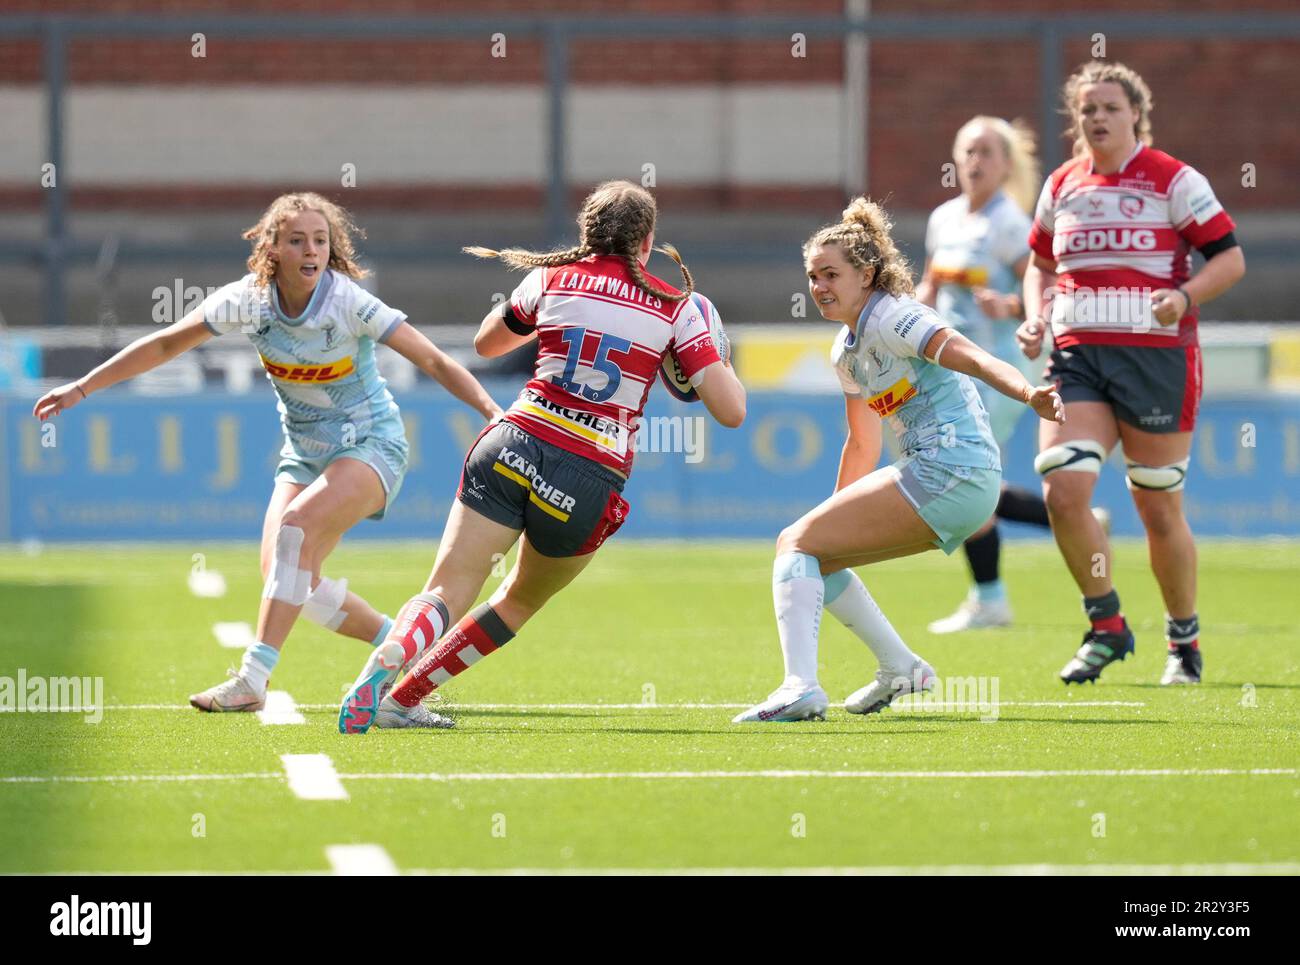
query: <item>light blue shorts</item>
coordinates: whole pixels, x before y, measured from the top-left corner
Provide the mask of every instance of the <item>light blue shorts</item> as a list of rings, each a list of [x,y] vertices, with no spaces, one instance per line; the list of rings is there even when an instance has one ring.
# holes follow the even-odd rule
[[[385,491],[384,507],[368,518],[382,521],[400,491],[409,464],[409,445],[404,435],[393,437],[371,435],[359,441],[353,446],[335,450],[325,455],[314,457],[306,455],[293,445],[292,440],[287,440],[280,453],[281,459],[276,468],[275,480],[309,485],[322,474],[328,465],[341,458],[354,458],[370,466],[378,475]]]
[[[950,555],[972,534],[992,517],[1000,495],[1002,476],[1000,470],[942,464],[925,458],[907,457],[893,464],[896,486],[936,534],[935,545]]]

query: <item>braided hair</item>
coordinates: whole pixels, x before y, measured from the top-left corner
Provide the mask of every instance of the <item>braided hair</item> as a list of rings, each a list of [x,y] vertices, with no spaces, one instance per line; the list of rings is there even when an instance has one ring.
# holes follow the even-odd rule
[[[481,258],[497,258],[518,269],[557,267],[579,261],[594,254],[619,256],[623,259],[637,287],[647,294],[667,301],[676,302],[686,299],[694,289],[693,277],[674,247],[665,243],[656,249],[676,261],[684,280],[684,293],[673,293],[654,284],[645,276],[638,254],[642,242],[654,231],[657,218],[657,208],[654,198],[648,191],[628,181],[616,180],[602,183],[585,199],[578,215],[579,243],[572,247],[545,253],[513,248],[499,251],[479,246],[466,246],[463,251]]]

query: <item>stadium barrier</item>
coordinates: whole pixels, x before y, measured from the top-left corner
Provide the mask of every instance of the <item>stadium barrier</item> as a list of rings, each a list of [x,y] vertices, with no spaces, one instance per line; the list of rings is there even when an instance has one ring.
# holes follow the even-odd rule
[[[31,417],[32,396],[0,394],[5,461],[0,480],[0,539],[11,541],[258,539],[281,439],[270,389],[261,385],[246,394],[209,393],[161,399],[117,389],[96,396],[94,403],[43,425]],[[781,529],[831,492],[843,436],[842,402],[834,396],[768,392],[751,392],[748,419],[740,430],[722,430],[697,406],[678,403],[655,391],[647,410],[645,433],[626,494],[633,508],[623,536],[662,538],[775,538]],[[1197,534],[1212,536],[1300,536],[1300,398],[1278,394],[1207,399],[1202,408],[1185,497],[1188,515]],[[401,493],[384,524],[364,523],[353,532],[356,538],[437,540],[455,491],[462,457],[481,426],[473,412],[438,390],[416,387],[400,394],[413,462]],[[1111,510],[1116,535],[1139,535],[1140,526],[1123,482],[1119,455],[1115,453],[1099,484],[1097,503]],[[1007,448],[1006,479],[1035,486],[1033,421],[1025,417]],[[490,386],[496,399],[506,401],[518,388],[517,383]]]

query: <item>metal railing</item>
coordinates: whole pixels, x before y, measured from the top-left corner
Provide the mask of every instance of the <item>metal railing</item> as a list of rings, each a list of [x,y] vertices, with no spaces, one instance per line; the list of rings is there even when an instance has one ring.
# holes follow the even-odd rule
[[[63,170],[67,43],[79,37],[189,37],[195,32],[218,37],[253,38],[278,35],[356,40],[486,38],[497,32],[543,41],[547,96],[545,222],[549,240],[562,239],[570,220],[566,148],[570,45],[576,39],[595,37],[721,39],[789,38],[797,32],[810,39],[843,39],[860,34],[870,40],[1030,40],[1038,42],[1039,131],[1048,132],[1058,126],[1057,91],[1064,78],[1063,45],[1066,39],[1086,39],[1099,32],[1109,37],[1271,39],[1300,37],[1300,14],[1252,14],[1242,15],[978,15],[931,17],[869,16],[863,18],[819,16],[674,17],[612,16],[599,19],[570,15],[472,17],[402,16],[363,19],[356,16],[302,18],[282,16],[0,16],[0,39],[35,38],[42,40],[44,81],[48,92],[46,116],[46,159],[58,173],[56,187],[45,189],[45,242],[0,244],[0,261],[39,263],[45,268],[45,320],[53,325],[64,320],[64,274],[70,255],[85,256],[70,246],[66,231],[68,184]],[[1062,147],[1057,137],[1042,137],[1042,162],[1048,171],[1062,162]],[[193,257],[220,247],[201,244],[188,252],[168,245],[171,255]],[[118,257],[137,261],[142,250],[124,244]]]

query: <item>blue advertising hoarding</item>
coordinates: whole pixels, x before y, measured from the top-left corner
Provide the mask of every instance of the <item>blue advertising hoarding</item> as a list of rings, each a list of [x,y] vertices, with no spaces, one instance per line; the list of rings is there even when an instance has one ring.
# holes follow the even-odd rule
[[[225,539],[258,539],[280,444],[280,429],[271,392],[262,388],[247,394],[206,393],[192,396],[148,396],[121,390],[109,391],[44,425],[31,418],[31,398],[0,396],[5,466],[0,483],[0,539],[45,541]],[[748,419],[740,430],[721,429],[697,406],[679,403],[655,391],[627,491],[632,510],[623,537],[770,539],[832,490],[843,434],[842,401],[834,396],[751,392]],[[1247,399],[1206,401],[1202,408],[1185,496],[1188,515],[1197,534],[1229,536],[1300,535],[1300,398],[1270,395]],[[399,498],[385,522],[360,524],[355,537],[437,539],[455,491],[462,457],[481,427],[477,415],[439,390],[425,389],[403,393],[400,401],[412,447],[412,465]],[[1117,535],[1141,534],[1115,454],[1101,477],[1096,502],[1112,510]],[[1027,416],[1007,449],[1006,479],[1033,487],[1034,424]],[[512,395],[511,386],[496,386],[493,395],[503,401]]]

